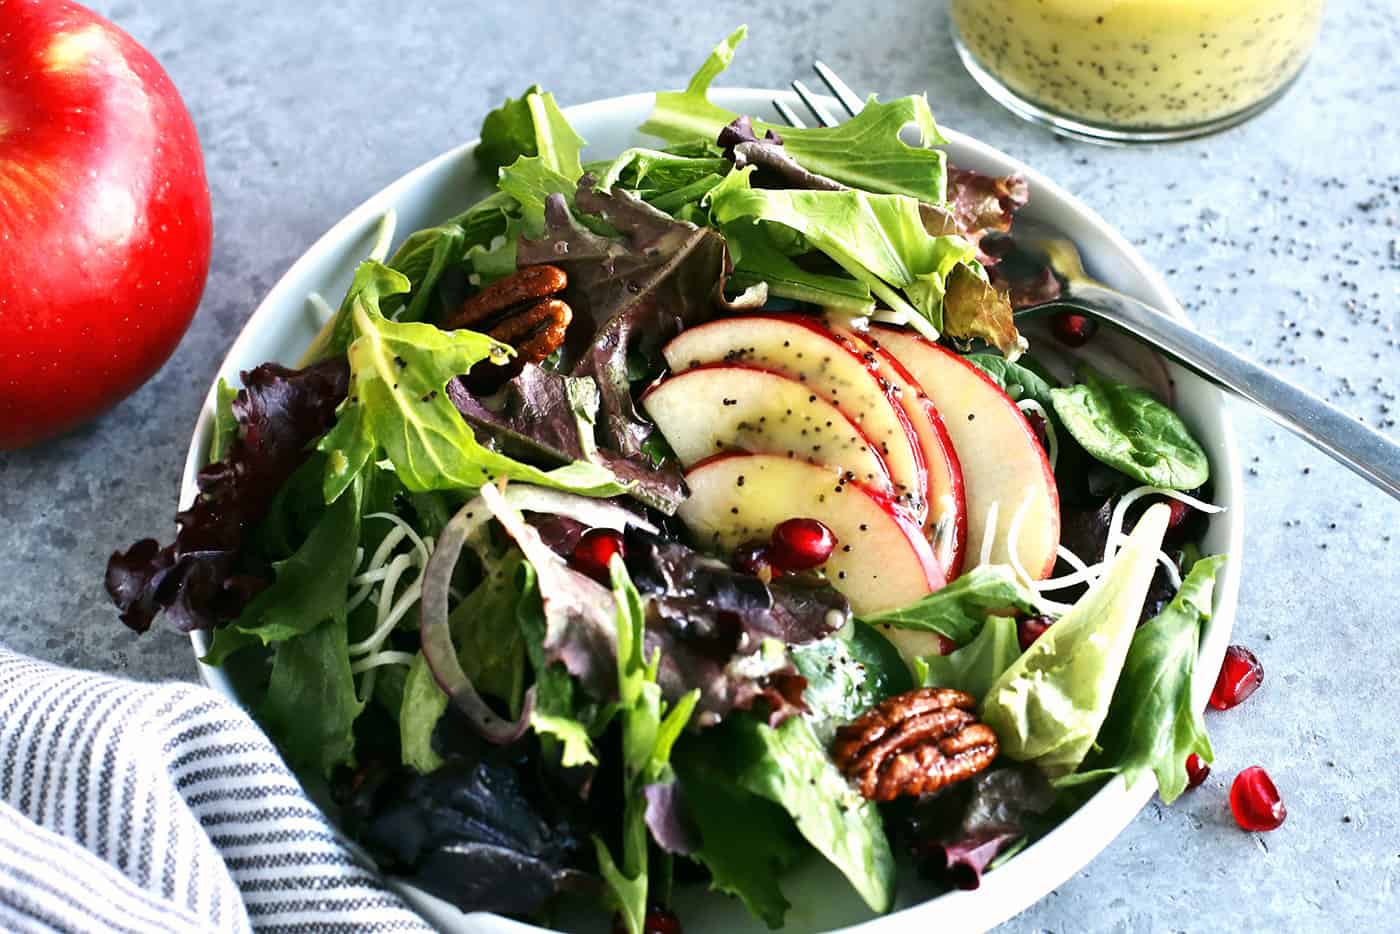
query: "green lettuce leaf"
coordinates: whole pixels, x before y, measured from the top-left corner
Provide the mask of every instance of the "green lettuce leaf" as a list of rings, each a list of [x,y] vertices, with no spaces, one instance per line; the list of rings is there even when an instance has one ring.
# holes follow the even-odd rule
[[[1202,625],[1211,618],[1213,586],[1224,556],[1209,556],[1196,561],[1176,596],[1161,613],[1136,630],[1108,715],[1096,740],[1097,750],[1091,758],[1091,770],[1062,778],[1061,785],[1091,782],[1121,772],[1129,786],[1145,775],[1155,773],[1162,802],[1170,804],[1187,788],[1186,759],[1193,753],[1209,764],[1214,757],[1203,719],[1204,699],[1193,698],[1192,683]]]
[[[409,667],[400,704],[398,720],[402,763],[426,775],[444,763],[432,745],[432,735],[441,717],[448,707],[449,699],[435,681],[423,655],[419,651]]]
[[[703,739],[693,743],[689,736],[675,749],[675,767],[683,788],[688,811],[700,836],[700,847],[689,855],[711,871],[711,890],[739,897],[748,910],[772,929],[781,928],[790,903],[783,894],[779,880],[782,874],[797,864],[806,851],[805,843],[785,809],[736,785],[726,766],[726,751]]]
[[[1208,457],[1179,416],[1147,392],[1109,379],[1086,365],[1079,369],[1080,384],[1050,391],[1055,413],[1073,438],[1095,459],[1143,483],[1168,489],[1191,490],[1202,486],[1210,476]]]
[[[379,451],[386,455],[404,486],[412,493],[443,489],[471,489],[502,476],[594,496],[617,495],[625,490],[609,470],[584,460],[546,472],[483,447],[447,396],[445,383],[485,360],[503,358],[511,349],[486,336],[469,330],[443,331],[429,324],[395,322],[383,316],[377,307],[381,295],[402,293],[408,284],[403,275],[371,261],[362,264],[352,287],[347,322],[354,336],[348,351],[351,369],[351,393],[338,411],[337,422],[318,447],[329,456],[323,491],[327,502],[336,500]]]
[[[760,282],[767,283],[770,296],[810,303],[856,315],[869,314],[876,306],[869,287],[856,279],[811,272],[800,267],[774,243],[767,226],[742,219],[725,226],[722,230],[734,264],[734,270],[729,283],[732,289],[742,289]]]
[[[753,167],[733,171],[708,195],[713,220],[725,230],[744,217],[780,224],[802,234],[811,246],[825,254],[897,312],[903,312],[911,325],[934,340],[943,326],[943,299],[947,277],[959,264],[973,260],[975,251],[971,243],[959,236],[930,233],[918,200],[903,195],[872,194],[859,190],[836,191],[755,189],[749,185]]]
[[[544,203],[549,194],[561,194],[570,202],[583,171],[581,152],[585,142],[570,126],[551,94],[533,89],[522,98],[530,117],[534,151],[525,152],[500,171],[499,189],[519,202],[526,232],[535,237],[543,227]]]
[[[1167,506],[1157,503],[1145,512],[1101,579],[1002,674],[987,692],[981,706],[982,720],[996,732],[1002,756],[1036,765],[1051,779],[1074,773],[1084,759],[1106,717],[1154,573],[1169,514]]]
[[[723,761],[737,765],[735,779],[740,787],[780,805],[792,817],[803,837],[845,875],[868,906],[878,914],[888,911],[894,902],[894,859],[876,806],[854,790],[831,760],[806,717],[792,717],[775,729],[749,716],[733,717],[725,727],[730,746]]]
[[[600,169],[597,187],[606,192],[619,183],[630,190],[639,191],[668,192],[683,188],[707,177],[726,174],[731,167],[728,160],[715,156],[687,156],[641,147],[627,149]]]
[[[965,573],[939,590],[906,607],[865,617],[864,621],[872,625],[931,631],[942,635],[961,646],[966,645],[976,637],[992,613],[1012,609],[1030,613],[1036,612],[1034,597],[1019,581],[1010,567],[1003,565],[980,565]]]
[[[944,152],[929,147],[944,142],[923,94],[880,104],[873,97],[859,114],[835,127],[802,129],[754,121],[754,131],[761,134],[770,128],[781,135],[786,153],[808,170],[865,191],[903,195],[932,204],[940,204],[945,200],[946,169]],[[740,27],[712,51],[683,92],[658,92],[654,110],[640,130],[671,142],[716,141],[721,130],[739,115],[713,104],[708,97],[709,86],[731,63],[736,47],[746,35],[746,27]],[[919,129],[919,146],[910,146],[900,138],[900,130],[911,124]]]
[[[1016,620],[1012,617],[990,616],[975,639],[968,644],[945,656],[931,655],[915,659],[913,663],[915,677],[923,686],[952,688],[963,691],[980,700],[986,697],[992,686],[1020,655]]]
[[[326,778],[336,766],[354,764],[354,722],[364,707],[357,694],[350,666],[346,623],[343,617],[330,619],[308,632],[278,644],[266,696],[258,709],[257,718],[292,766]]]

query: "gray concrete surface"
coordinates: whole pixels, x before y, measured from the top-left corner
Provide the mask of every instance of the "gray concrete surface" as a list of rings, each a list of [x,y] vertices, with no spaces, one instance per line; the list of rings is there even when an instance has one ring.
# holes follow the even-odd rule
[[[169,533],[187,436],[212,371],[258,301],[288,265],[341,214],[405,171],[475,133],[482,115],[504,97],[537,80],[567,103],[681,83],[710,46],[740,21],[753,30],[729,83],[780,86],[819,54],[858,86],[893,94],[927,90],[938,118],[1021,157],[1063,183],[1120,228],[1163,271],[1201,327],[1392,432],[1399,409],[1400,139],[1392,123],[1400,108],[1399,26],[1392,0],[1337,0],[1328,13],[1321,46],[1299,85],[1273,110],[1227,135],[1163,148],[1105,149],[1062,141],[1014,120],[981,95],[956,62],[939,0],[834,2],[438,2],[263,0],[106,0],[95,4],[151,48],[171,72],[195,116],[206,150],[217,227],[213,267],[203,306],[180,350],[151,383],[94,424],[40,449],[0,456],[0,643],[55,661],[148,679],[194,677],[186,641],[166,631],[137,638],[120,626],[100,589],[105,556],[140,536]],[[1268,672],[1263,689],[1240,709],[1207,717],[1220,755],[1211,780],[1169,810],[1153,804],[1085,871],[1005,927],[1009,931],[1396,930],[1400,856],[1395,670],[1400,669],[1400,550],[1395,543],[1400,507],[1243,408],[1237,422],[1249,467],[1245,578],[1235,639],[1256,650]],[[1282,830],[1258,837],[1237,830],[1226,808],[1227,783],[1239,768],[1264,763],[1285,795],[1290,813]]]

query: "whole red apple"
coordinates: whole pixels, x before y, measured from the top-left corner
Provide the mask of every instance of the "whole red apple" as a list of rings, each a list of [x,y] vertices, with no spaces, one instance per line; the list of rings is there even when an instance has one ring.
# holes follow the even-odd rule
[[[170,355],[191,320],[206,281],[212,236],[209,194],[196,130],[174,85],[157,61],[128,35],[95,13],[67,0],[0,0],[0,449],[16,448],[59,433],[116,403],[150,377]]]

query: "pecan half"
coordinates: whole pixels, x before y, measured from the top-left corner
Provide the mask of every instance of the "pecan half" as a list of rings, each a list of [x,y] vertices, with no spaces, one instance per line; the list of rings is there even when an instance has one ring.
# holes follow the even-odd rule
[[[566,330],[572,318],[572,308],[555,296],[567,287],[567,275],[561,268],[547,264],[526,267],[485,287],[467,300],[442,324],[445,331],[470,327],[516,349],[516,366],[543,361],[563,344]]]
[[[903,795],[925,795],[972,776],[986,768],[997,756],[998,746],[995,733],[975,718],[976,700],[964,692],[946,688],[920,688],[887,699],[836,732],[831,751],[835,763],[867,799],[885,802]]]

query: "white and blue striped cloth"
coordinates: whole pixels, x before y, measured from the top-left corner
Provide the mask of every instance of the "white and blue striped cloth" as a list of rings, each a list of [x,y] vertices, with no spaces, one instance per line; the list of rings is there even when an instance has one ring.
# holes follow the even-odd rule
[[[307,797],[265,736],[240,708],[203,687],[187,684],[148,685],[49,665],[0,649],[0,931],[31,932],[327,932],[425,932],[431,929],[387,888],[376,872],[348,850]]]

